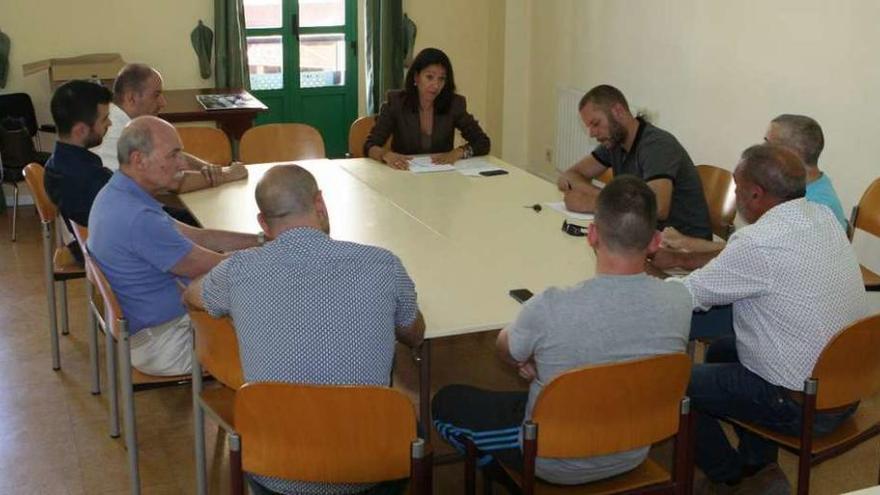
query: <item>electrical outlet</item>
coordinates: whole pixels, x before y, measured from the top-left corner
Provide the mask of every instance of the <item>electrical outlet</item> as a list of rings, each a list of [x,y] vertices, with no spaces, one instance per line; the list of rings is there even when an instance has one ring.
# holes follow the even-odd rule
[[[546,148],[545,151],[545,159],[546,163],[551,164],[552,164],[553,156],[553,149],[551,148]]]

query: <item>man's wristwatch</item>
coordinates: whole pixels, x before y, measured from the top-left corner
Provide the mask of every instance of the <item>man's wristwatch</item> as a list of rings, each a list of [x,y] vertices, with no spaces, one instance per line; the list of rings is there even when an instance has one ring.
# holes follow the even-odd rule
[[[257,240],[258,246],[262,246],[265,244],[266,240],[265,232],[261,231],[257,234]]]

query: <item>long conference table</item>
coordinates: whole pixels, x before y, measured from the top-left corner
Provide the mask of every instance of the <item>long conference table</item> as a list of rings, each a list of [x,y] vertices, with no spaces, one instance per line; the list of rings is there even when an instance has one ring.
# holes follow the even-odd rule
[[[526,288],[537,294],[549,286],[568,286],[594,276],[595,258],[584,237],[573,237],[560,230],[565,215],[546,207],[536,212],[531,205],[561,200],[555,184],[494,158],[486,158],[510,174],[488,177],[468,177],[453,171],[418,174],[395,170],[369,159],[323,160],[296,161],[315,176],[329,210],[332,238],[384,247],[399,256],[415,283],[419,304],[426,322],[425,340],[418,352],[420,422],[430,429],[431,345],[433,339],[500,329],[513,322],[521,306],[508,295],[509,289]],[[259,231],[254,191],[258,180],[276,163],[248,165],[248,179],[182,195],[181,200],[204,227],[254,233]]]

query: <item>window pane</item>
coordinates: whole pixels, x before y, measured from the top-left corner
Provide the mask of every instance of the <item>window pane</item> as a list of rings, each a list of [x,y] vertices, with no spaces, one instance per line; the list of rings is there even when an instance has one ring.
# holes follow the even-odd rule
[[[338,26],[345,25],[345,0],[299,0],[299,22],[301,27]]]
[[[247,29],[256,28],[277,28],[282,26],[282,0],[243,0],[243,4],[245,13],[245,24]]]
[[[314,34],[314,35],[300,35],[300,87],[308,88],[343,85],[345,80],[345,42],[343,34]]]
[[[247,37],[247,49],[251,89],[258,90],[279,89],[283,88],[283,52],[282,39],[280,35],[276,36]]]

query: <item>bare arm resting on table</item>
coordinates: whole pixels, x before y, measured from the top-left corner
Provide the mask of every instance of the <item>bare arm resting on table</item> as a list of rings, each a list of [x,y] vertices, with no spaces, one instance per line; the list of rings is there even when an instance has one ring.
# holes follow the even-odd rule
[[[603,165],[590,154],[585,157],[560,175],[557,181],[557,186],[564,194],[564,201],[567,208],[572,211],[581,212],[591,212],[595,210],[595,205],[600,189],[592,185],[592,179],[602,174],[608,168]]]
[[[688,270],[694,270],[702,267],[718,255],[722,250],[707,252],[690,252],[676,251],[668,249],[660,249],[653,257],[652,262],[653,266],[662,270],[674,268],[682,268]]]
[[[500,331],[496,339],[496,349],[499,356],[504,362],[516,367],[520,376],[529,381],[533,380],[537,375],[536,367],[532,358],[525,362],[519,362],[510,353],[508,328],[505,328]]]
[[[676,229],[672,227],[668,227],[663,230],[661,246],[667,248],[674,250],[682,250],[692,252],[716,252],[722,250],[726,244],[725,242],[717,242],[685,235],[681,233]]]
[[[195,163],[205,164],[196,169],[185,171],[183,179],[175,192],[178,193],[184,193],[216,186],[226,183],[246,178],[248,174],[246,167],[240,164],[234,164],[226,167],[222,167],[204,162],[191,155],[186,155],[188,163],[192,166]]]
[[[257,235],[219,230],[197,228],[185,224],[181,222],[176,222],[177,227],[181,234],[185,236],[198,245],[209,250],[220,252],[226,252],[249,248],[259,245],[259,240]]]

